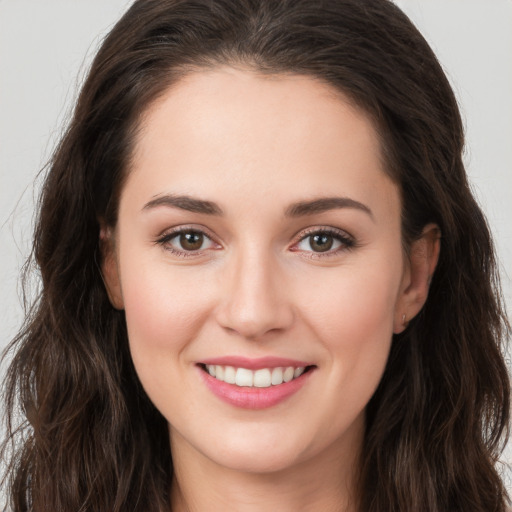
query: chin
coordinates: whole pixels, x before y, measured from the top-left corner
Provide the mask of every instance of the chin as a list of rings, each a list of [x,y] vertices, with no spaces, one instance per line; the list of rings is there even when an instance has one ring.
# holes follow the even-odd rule
[[[196,436],[197,443],[191,436],[186,440],[189,447],[217,466],[242,473],[262,474],[282,471],[292,467],[308,457],[307,453],[314,451],[307,441],[290,435],[282,427],[276,428],[269,432],[269,426],[257,423],[251,428],[225,428],[219,431],[214,428],[211,429],[208,436]],[[267,428],[267,435],[261,434]]]
[[[241,473],[262,474],[267,474],[279,472],[289,469],[293,467],[300,462],[298,450],[293,450],[290,452],[276,451],[274,446],[274,449],[263,450],[259,448],[255,449],[246,446],[244,450],[237,450],[232,447],[228,448],[220,453],[217,451],[212,459],[216,463],[224,467]]]

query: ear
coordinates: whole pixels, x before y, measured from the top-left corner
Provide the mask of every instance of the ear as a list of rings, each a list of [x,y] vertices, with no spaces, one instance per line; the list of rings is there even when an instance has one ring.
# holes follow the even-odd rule
[[[115,238],[112,228],[106,226],[104,222],[100,221],[100,229],[99,242],[101,254],[101,274],[110,302],[114,308],[120,310],[124,309],[124,304],[121,287],[118,264],[116,255]]]
[[[430,283],[438,261],[440,249],[440,230],[438,226],[434,224],[427,224],[423,230],[421,237],[411,244],[407,266],[402,283],[399,296],[395,308],[394,328],[393,332],[396,334],[403,332],[406,328],[410,320],[416,316],[421,310],[427,299]]]

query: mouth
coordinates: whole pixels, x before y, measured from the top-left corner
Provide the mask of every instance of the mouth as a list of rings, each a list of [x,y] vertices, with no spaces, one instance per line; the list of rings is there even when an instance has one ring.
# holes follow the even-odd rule
[[[215,396],[231,406],[238,408],[255,410],[270,408],[288,400],[294,395],[299,394],[302,388],[308,387],[317,366],[305,361],[280,357],[269,356],[257,358],[247,358],[242,356],[230,355],[211,358],[196,363],[199,375],[206,386]]]
[[[201,364],[197,365],[205,372],[218,381],[244,388],[270,388],[294,381],[315,368],[315,365],[299,366],[284,366],[261,368],[254,370],[242,367],[237,367],[228,365],[208,364]]]

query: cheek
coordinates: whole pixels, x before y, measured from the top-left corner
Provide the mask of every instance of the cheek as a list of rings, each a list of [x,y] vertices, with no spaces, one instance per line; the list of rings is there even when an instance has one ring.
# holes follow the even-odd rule
[[[200,277],[186,272],[171,271],[171,267],[150,260],[145,265],[142,258],[132,260],[125,258],[121,271],[126,319],[131,352],[136,366],[147,365],[154,365],[159,354],[181,352],[197,334],[198,327],[209,299],[200,285],[201,281]]]
[[[392,333],[394,310],[400,284],[400,273],[388,269],[380,271],[377,265],[370,266],[360,269],[354,267],[336,270],[332,272],[324,278],[315,280],[316,284],[313,290],[302,290],[301,296],[306,319],[315,329],[323,333],[322,337],[328,340],[336,346],[347,346],[354,345],[354,349],[366,340],[370,341],[372,333],[388,339]]]
[[[364,408],[374,392],[379,383],[385,368],[392,340],[394,311],[400,284],[400,273],[391,271],[379,271],[377,265],[371,270],[348,269],[318,283],[315,293],[303,297],[304,309],[304,318],[317,339],[322,343],[329,360],[330,378],[324,397],[334,400],[330,403],[343,403],[343,410],[352,411],[351,417]],[[339,421],[343,421],[347,418],[342,415]],[[327,409],[330,404],[322,404]]]

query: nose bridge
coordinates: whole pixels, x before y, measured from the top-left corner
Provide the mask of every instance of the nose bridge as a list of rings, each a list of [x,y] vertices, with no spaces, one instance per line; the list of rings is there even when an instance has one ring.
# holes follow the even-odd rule
[[[282,330],[289,326],[293,319],[292,306],[287,297],[277,259],[270,249],[257,244],[251,243],[240,246],[234,253],[230,262],[230,270],[228,274],[229,285],[224,288],[226,294],[223,298],[219,313],[219,321],[222,326],[246,338],[257,338],[272,330]]]

